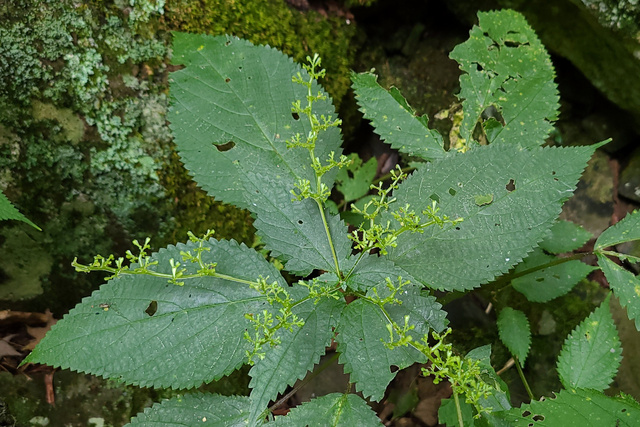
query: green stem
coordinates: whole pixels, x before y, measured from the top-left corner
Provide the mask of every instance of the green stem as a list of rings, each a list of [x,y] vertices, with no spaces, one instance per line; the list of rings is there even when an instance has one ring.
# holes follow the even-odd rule
[[[535,400],[534,396],[524,375],[521,367],[518,358],[514,356],[515,365],[517,369],[519,375],[523,383],[531,401]]]
[[[170,274],[161,273],[154,271],[145,269],[143,270],[138,270],[118,269],[111,267],[88,267],[78,263],[75,259],[71,265],[81,272],[98,271],[104,271],[115,275],[116,277],[120,275],[146,275],[154,277],[163,278],[169,280],[174,279],[174,276]],[[205,275],[199,274],[184,275],[179,277],[175,277],[178,280],[182,280],[201,277],[214,277],[239,283],[250,285],[257,285],[258,282],[251,281],[234,277],[219,273],[214,273]]]
[[[322,220],[326,233],[331,252],[333,259],[335,267],[335,272],[339,279],[342,279],[342,276],[337,256],[333,242],[331,234],[326,217],[323,206],[323,204],[316,200],[321,216]]]
[[[377,181],[386,181],[392,178],[392,176],[391,172],[389,172],[382,176],[377,179]],[[402,173],[407,173],[407,174],[415,170],[417,168],[413,167],[406,167],[401,169]]]
[[[520,272],[503,275],[493,282],[487,285],[482,288],[483,291],[493,291],[498,292],[510,285],[512,280],[516,279],[541,270],[575,260],[579,260],[589,255],[593,255],[593,252],[583,252],[567,257],[557,258],[547,263],[521,271]],[[438,298],[438,302],[444,305],[467,294],[468,293],[452,291],[442,297]]]
[[[459,399],[458,395],[454,390],[453,394],[457,415],[459,426],[460,427],[464,427],[464,422],[462,417],[462,413]]]

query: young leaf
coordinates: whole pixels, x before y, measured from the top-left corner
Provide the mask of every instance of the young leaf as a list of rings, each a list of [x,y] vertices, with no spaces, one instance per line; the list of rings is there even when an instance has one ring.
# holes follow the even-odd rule
[[[515,278],[511,282],[513,288],[525,295],[530,302],[546,302],[563,295],[567,293],[578,283],[583,279],[592,271],[597,267],[590,266],[578,260],[572,260],[535,271],[520,277]],[[536,249],[521,263],[513,270],[517,274],[544,265],[557,258],[543,253],[540,249]]]
[[[369,192],[371,184],[377,172],[377,159],[373,157],[363,164],[362,159],[356,153],[352,153],[347,157],[352,161],[347,167],[339,170],[336,176],[336,187],[343,195],[346,203],[356,200],[364,196]]]
[[[292,81],[291,76],[299,73],[308,78],[307,72],[283,54],[268,47],[256,46],[234,37],[174,33],[174,61],[187,67],[174,73],[170,77],[172,104],[169,116],[178,151],[185,165],[200,186],[217,199],[247,209],[260,218],[254,225],[268,248],[285,260],[296,258],[302,260],[285,268],[297,274],[306,275],[313,269],[336,270],[325,232],[318,234],[324,228],[318,205],[310,199],[292,203],[291,191],[299,180],[306,179],[315,184],[316,180],[307,149],[286,147],[286,142],[296,134],[307,135],[311,128],[310,122],[291,112],[293,101],[307,99],[307,88]],[[331,127],[319,135],[314,154],[324,163],[333,151],[336,160],[341,154],[341,137],[337,127]],[[313,102],[314,112],[318,117],[336,115],[329,97]],[[323,175],[323,183],[330,189],[333,185],[335,169]],[[346,230],[335,230],[348,245]],[[323,90],[314,82],[312,88],[313,94]],[[336,220],[331,220],[336,228],[345,228]],[[340,248],[345,246],[339,242],[335,245]]]
[[[480,400],[480,405],[485,408],[491,408],[492,411],[499,411],[511,409],[511,407],[507,384],[499,377],[492,366],[490,361],[491,351],[491,345],[485,345],[472,350],[466,354],[466,358],[480,361],[482,370],[482,379],[488,384],[492,385],[494,389],[491,395]]]
[[[441,309],[442,305],[437,302],[436,298],[421,290],[419,286],[410,285],[403,288],[402,292],[397,295],[397,299],[402,303],[389,305],[385,307],[392,320],[402,326],[405,316],[409,316],[410,322],[414,327],[408,334],[415,340],[419,340],[431,330],[441,333],[448,324],[447,313]]]
[[[157,403],[132,419],[127,426],[134,427],[148,427],[174,425],[191,426],[206,426],[229,427],[245,425],[248,413],[249,398],[244,396],[226,396],[196,393],[177,397]]]
[[[13,205],[1,191],[0,194],[0,221],[5,220],[16,220],[24,222],[30,225],[40,231],[43,231],[39,227],[32,222],[16,209]]]
[[[549,148],[535,148],[527,150],[505,145],[490,145],[477,148],[467,153],[452,153],[443,159],[426,164],[411,175],[394,193],[399,207],[408,204],[418,213],[432,206],[433,200],[438,200],[439,213],[453,219],[461,217],[463,221],[454,226],[432,226],[419,233],[404,233],[397,238],[397,247],[389,251],[389,259],[428,287],[447,290],[467,290],[481,285],[506,272],[514,265],[521,261],[546,234],[548,229],[559,214],[563,203],[574,191],[579,177],[595,147]],[[480,206],[474,202],[476,195],[493,194],[492,202]],[[389,215],[384,221],[393,220]]]
[[[619,337],[609,309],[610,294],[599,307],[576,327],[566,339],[558,359],[558,372],[562,383],[565,388],[585,388],[603,391],[609,386],[616,374],[621,361],[621,349]]]
[[[353,73],[351,77],[359,106],[365,118],[370,120],[375,132],[388,144],[404,153],[427,160],[431,160],[443,157],[445,153],[442,138],[438,132],[428,128],[428,116],[417,117],[406,101],[394,87],[388,92],[377,83],[377,77],[371,73]]]
[[[595,245],[594,250],[602,250],[607,247],[616,245],[621,243],[640,239],[640,210],[636,210],[626,216],[620,221],[614,225],[606,229],[598,238]]]
[[[499,335],[501,340],[513,355],[524,365],[531,343],[531,337],[530,326],[526,316],[523,312],[508,307],[506,307],[500,311],[497,321]]]
[[[264,359],[257,361],[249,373],[252,378],[249,385],[251,389],[250,423],[255,422],[266,406],[272,400],[289,385],[300,379],[317,363],[334,336],[333,329],[345,304],[343,299],[337,300],[330,298],[324,298],[316,304],[310,299],[296,306],[293,312],[305,322],[303,326],[292,331],[281,330],[281,344],[266,350]],[[309,291],[301,286],[289,288],[290,295],[296,300],[301,300]]]
[[[489,143],[519,144],[524,147],[535,147],[543,144],[552,129],[551,123],[557,119],[559,106],[557,88],[553,80],[555,74],[548,53],[522,15],[512,10],[502,10],[494,12],[478,12],[479,26],[474,26],[467,41],[459,45],[451,52],[450,57],[458,62],[463,73],[460,78],[461,90],[459,96],[462,101],[464,115],[460,130],[462,139],[470,142],[474,130],[483,113],[490,107],[495,107],[500,117],[485,122],[484,129]]]
[[[540,242],[539,246],[546,251],[555,254],[573,251],[583,246],[593,235],[579,225],[569,221],[560,220],[553,225],[550,230],[550,235]]]
[[[640,419],[640,405],[631,399],[607,396],[597,391],[571,388],[573,389],[560,391],[554,398],[550,398],[525,404],[518,408],[492,414],[496,419],[506,421],[508,426],[515,427],[558,427],[612,426],[621,427],[635,427]]]
[[[364,299],[358,299],[347,305],[343,311],[337,329],[337,349],[340,354],[340,361],[344,366],[345,372],[350,374],[351,382],[356,383],[356,390],[362,392],[365,397],[370,397],[377,402],[381,400],[388,384],[396,376],[391,367],[402,369],[416,362],[425,362],[425,356],[413,348],[404,346],[400,346],[390,349],[385,346],[385,342],[390,342],[390,334],[387,328],[389,321],[378,306]],[[398,319],[399,324],[402,325],[403,319]]]
[[[283,417],[276,417],[274,422],[267,424],[279,427],[297,427],[301,426],[314,427],[347,427],[360,426],[364,427],[375,426],[382,426],[381,421],[363,399],[356,395],[352,394],[348,394],[332,393],[312,400],[297,407],[291,410],[289,414]]]
[[[216,274],[227,275],[229,279],[209,276],[184,279],[182,287],[168,282],[167,278],[144,275],[125,275],[111,280],[79,304],[57,323],[27,358],[26,362],[41,363],[120,380],[142,386],[181,388],[191,388],[231,373],[246,361],[245,351],[250,349],[249,343],[242,335],[252,326],[245,317],[245,313],[258,313],[271,308],[262,295],[248,286],[231,279],[254,281],[262,275],[283,286],[287,286],[277,270],[255,251],[233,241],[218,241],[211,239],[203,245],[211,250],[202,254],[203,263],[217,263]],[[158,261],[157,273],[171,273],[170,259],[181,260],[181,252],[194,251],[196,243],[191,242],[168,247],[151,256],[151,261]],[[195,274],[199,267],[196,263],[184,262],[185,274]]]
[[[640,279],[635,275],[619,266],[602,254],[597,254],[598,260],[598,264],[601,268],[614,294],[619,299],[621,306],[626,307],[628,318],[635,321],[636,329],[640,331]]]

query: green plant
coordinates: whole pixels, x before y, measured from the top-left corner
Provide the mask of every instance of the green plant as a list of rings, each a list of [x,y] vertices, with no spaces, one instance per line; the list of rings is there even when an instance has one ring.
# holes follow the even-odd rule
[[[14,207],[13,205],[1,191],[0,193],[0,221],[5,220],[16,220],[24,222],[30,225],[40,231],[42,230],[27,218]]]
[[[213,231],[150,255],[148,239],[124,258],[96,256],[89,266],[73,261],[77,270],[110,272],[110,280],[58,322],[26,360],[95,374],[142,386],[189,389],[220,378],[249,363],[251,396],[226,397],[192,392],[157,404],[132,420],[131,426],[173,422],[188,425],[380,425],[380,421],[361,398],[350,393],[352,385],[368,399],[381,400],[396,368],[428,362],[423,373],[452,384],[453,402],[445,404],[441,415],[450,425],[569,425],[578,413],[601,417],[602,425],[629,425],[640,416],[640,406],[629,397],[611,398],[601,393],[609,384],[620,360],[620,347],[606,301],[568,337],[557,366],[565,389],[556,398],[511,408],[508,391],[489,363],[490,347],[480,347],[462,356],[448,343],[446,314],[430,290],[467,291],[483,285],[531,288],[515,280],[574,262],[531,251],[538,246],[561,253],[567,233],[581,234],[574,226],[555,222],[564,201],[570,197],[588,159],[597,147],[541,147],[557,114],[557,96],[550,59],[522,16],[510,11],[480,13],[480,26],[452,53],[466,73],[461,79],[464,112],[459,150],[446,151],[438,133],[429,129],[426,117],[417,117],[400,93],[380,87],[372,73],[353,74],[352,81],[361,110],[388,144],[423,161],[410,176],[400,168],[391,173],[389,183],[371,186],[375,196],[355,210],[365,219],[352,234],[326,204],[339,169],[349,167],[349,158],[340,154],[340,133],[331,102],[315,81],[325,75],[316,55],[302,68],[279,52],[234,38],[174,34],[174,62],[186,66],[171,77],[173,103],[170,118],[178,149],[187,169],[210,195],[252,212],[256,231],[268,251],[293,278],[288,284],[277,267],[256,251],[234,241],[213,239]],[[333,340],[351,382],[348,391],[320,397],[293,409],[289,415],[272,419],[268,406],[285,388],[306,375]],[[606,248],[621,242],[640,238],[640,213],[635,213],[600,235],[594,250],[616,296],[626,305],[630,317],[637,319],[640,307],[634,295],[640,281],[607,257],[630,258]],[[515,309],[503,308],[499,316],[500,337],[521,364],[528,357],[527,318]]]

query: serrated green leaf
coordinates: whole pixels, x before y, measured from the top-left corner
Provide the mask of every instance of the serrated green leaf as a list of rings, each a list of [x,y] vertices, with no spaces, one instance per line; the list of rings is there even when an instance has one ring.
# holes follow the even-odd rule
[[[30,225],[40,231],[43,231],[39,227],[32,222],[16,209],[13,205],[4,194],[0,191],[0,221],[5,220],[16,220],[24,222]]]
[[[464,115],[460,130],[462,139],[471,141],[473,132],[483,112],[492,106],[500,113],[502,124],[495,119],[486,122],[485,131],[489,142],[516,144],[526,147],[534,147],[543,144],[552,129],[551,123],[557,119],[559,106],[557,87],[553,80],[555,75],[549,55],[522,15],[512,10],[504,10],[495,12],[478,12],[479,26],[472,27],[469,40],[459,45],[451,52],[450,57],[458,62],[463,73],[460,78],[461,90],[459,96],[462,101]]]
[[[635,211],[627,215],[619,222],[603,231],[596,241],[594,249],[595,251],[602,250],[609,246],[613,246],[621,243],[640,239],[640,210],[635,210]]]
[[[364,396],[377,401],[381,400],[390,381],[395,377],[396,373],[391,370],[392,366],[402,369],[416,362],[424,362],[426,357],[413,348],[400,346],[389,350],[384,343],[390,341],[390,336],[387,327],[388,321],[378,306],[364,299],[358,299],[347,305],[343,311],[338,325],[336,329],[337,335],[336,340],[338,344],[337,350],[340,354],[339,360],[344,366],[344,372],[350,374],[351,382],[356,383],[356,390],[362,392]],[[404,324],[404,319],[394,319],[400,325]]]
[[[400,277],[404,281],[409,281],[413,285],[408,285],[395,297],[403,303],[386,306],[389,315],[399,324],[403,324],[405,315],[410,316],[411,323],[415,325],[415,329],[410,332],[414,339],[420,340],[431,329],[441,333],[447,325],[446,313],[441,308],[441,304],[437,302],[435,298],[422,291],[414,278],[405,271],[396,266],[384,256],[365,254],[347,278],[346,283],[350,289],[363,292],[369,292],[373,287],[377,288],[378,295],[383,298],[387,296],[389,292],[386,288],[386,279],[389,278],[393,284],[397,285]]]
[[[253,327],[243,315],[270,309],[264,297],[245,284],[217,277],[200,277],[184,280],[183,287],[168,283],[167,279],[145,275],[124,275],[110,281],[80,303],[57,323],[27,358],[26,362],[41,363],[120,380],[142,386],[181,388],[191,388],[229,374],[245,362],[245,351],[250,349],[250,345],[243,337],[244,331]],[[277,270],[255,251],[233,241],[218,241],[211,239],[204,245],[212,250],[202,253],[203,263],[217,262],[216,272],[243,280],[254,281],[262,276],[283,286],[288,286]],[[170,259],[181,260],[180,251],[194,250],[196,243],[190,242],[164,248],[151,257],[159,262],[156,272],[171,273]],[[199,267],[195,264],[187,262],[183,267],[187,269],[187,274],[195,274]],[[148,311],[155,300],[155,312]]]
[[[405,316],[409,316],[410,322],[415,328],[408,333],[415,340],[419,340],[432,329],[440,334],[448,324],[447,313],[441,309],[442,305],[437,302],[436,298],[421,290],[419,286],[408,286],[402,289],[404,290],[396,296],[401,304],[390,305],[386,307],[388,313],[395,322],[399,325],[403,324]]]
[[[640,279],[635,275],[619,266],[602,254],[597,254],[598,260],[598,264],[601,268],[614,294],[619,300],[621,305],[626,308],[628,318],[635,322],[636,329],[640,331]]]
[[[355,291],[367,291],[373,287],[380,286],[384,287],[387,278],[390,278],[395,283],[398,277],[402,277],[404,280],[408,280],[415,284],[415,279],[407,272],[399,268],[385,257],[374,254],[365,253],[346,278],[346,283],[349,288]]]
[[[566,262],[531,272],[515,279],[511,281],[513,288],[525,295],[530,302],[546,302],[558,297],[566,294],[592,271],[597,267],[590,266],[578,260],[572,260]],[[522,273],[546,264],[555,260],[555,257],[543,253],[540,249],[536,249],[521,263],[514,270],[515,274]]]
[[[625,399],[607,396],[597,391],[577,389],[561,390],[554,398],[547,398],[542,401],[535,401],[509,411],[499,412],[492,414],[495,418],[505,420],[511,427],[530,427],[534,425],[538,427],[576,427],[595,426],[636,427],[640,418],[640,405],[636,402]]]
[[[544,236],[560,212],[563,202],[570,197],[575,188],[580,175],[593,151],[594,147],[550,148],[535,148],[528,150],[502,145],[489,145],[464,153],[452,153],[443,159],[426,164],[411,175],[393,194],[397,198],[396,207],[411,203],[411,209],[420,212],[432,205],[431,195],[438,200],[439,215],[446,215],[453,219],[461,217],[463,221],[455,226],[429,227],[422,233],[402,233],[397,240],[397,247],[390,250],[388,258],[426,286],[447,290],[465,290],[474,288],[506,272],[525,257]],[[477,194],[494,194],[493,202],[479,207],[474,201]],[[395,221],[389,215],[381,221]]]
[[[317,235],[317,230],[323,227],[318,205],[309,200],[292,203],[291,191],[300,178],[315,183],[315,174],[310,165],[308,150],[301,148],[287,149],[285,141],[297,133],[307,135],[310,129],[309,120],[295,119],[291,112],[292,101],[306,100],[307,88],[292,82],[291,77],[299,72],[306,77],[306,72],[281,52],[229,36],[212,37],[205,35],[174,33],[174,63],[183,64],[187,67],[171,74],[170,81],[172,102],[169,118],[179,154],[186,167],[201,187],[217,199],[247,209],[257,215],[259,220],[254,225],[269,249],[285,260],[300,258],[300,262],[285,267],[294,273],[305,276],[314,268],[327,270],[335,268],[325,233]],[[339,130],[333,126],[318,136],[315,154],[324,163],[332,151],[339,158],[341,139]],[[314,114],[335,117],[331,99],[314,102]],[[331,189],[335,174],[334,169],[323,176],[323,182]],[[335,235],[346,239],[346,230],[343,226]],[[315,94],[322,90],[315,82],[312,89]],[[309,216],[305,218],[296,217],[301,212]]]
[[[565,388],[586,388],[600,391],[604,391],[614,379],[622,358],[621,354],[622,350],[616,327],[609,309],[609,303],[610,295],[605,301],[574,329],[565,341],[558,359],[557,367],[561,382]]]
[[[531,337],[530,326],[526,316],[523,312],[508,307],[506,307],[499,312],[497,323],[500,339],[513,355],[518,359],[520,363],[524,365],[531,343]]]
[[[302,378],[317,363],[334,336],[333,330],[345,305],[345,301],[326,298],[315,304],[313,300],[308,300],[294,307],[293,313],[305,322],[304,326],[291,332],[284,330],[280,330],[281,344],[266,350],[265,358],[256,362],[249,373],[252,378],[249,385],[251,389],[251,398],[250,423],[255,422],[266,406],[272,400],[289,385]],[[290,289],[290,295],[298,302],[308,295],[308,290],[298,285]]]
[[[479,361],[482,370],[481,375],[482,380],[494,388],[492,394],[485,398],[479,399],[479,404],[484,408],[491,408],[492,411],[498,411],[511,409],[510,399],[508,392],[509,390],[507,385],[497,374],[491,364],[490,358],[491,356],[491,345],[485,345],[472,350],[466,354],[466,358]]]
[[[335,265],[331,249],[317,203],[310,199],[292,202],[290,192],[278,182],[272,181],[267,177],[249,173],[247,179],[254,184],[256,189],[252,192],[253,208],[256,218],[253,224],[261,237],[266,249],[271,250],[271,255],[285,261],[285,270],[301,276],[309,275],[313,269],[321,269],[327,271],[335,271]],[[351,253],[351,242],[348,238],[347,230],[339,216],[330,214],[325,207],[325,215],[339,262],[343,262]]]
[[[406,101],[395,88],[388,92],[377,83],[377,76],[371,73],[352,73],[353,86],[360,109],[366,119],[371,120],[375,132],[387,143],[401,152],[427,160],[431,160],[443,157],[445,153],[442,138],[438,132],[427,127],[427,116],[417,117]]]
[[[376,174],[378,165],[375,156],[364,163],[360,157],[355,153],[351,153],[348,157],[351,161],[350,165],[344,168],[340,169],[336,175],[336,187],[343,195],[346,203],[347,203],[365,196],[370,191],[370,186]]]
[[[594,236],[593,234],[586,230],[581,226],[570,221],[559,220],[551,227],[549,235],[541,242],[539,246],[546,251],[555,254],[573,251],[581,247]]]
[[[155,404],[134,418],[125,426],[138,427],[188,426],[205,426],[226,427],[247,426],[246,421],[248,414],[249,398],[244,396],[226,396],[196,393],[177,397]]]
[[[301,426],[312,427],[351,427],[356,426],[360,427],[377,426],[382,426],[381,421],[363,399],[356,395],[352,394],[348,394],[333,393],[312,400],[297,407],[291,410],[289,414],[283,417],[276,417],[274,422],[267,424],[279,427],[297,427]]]

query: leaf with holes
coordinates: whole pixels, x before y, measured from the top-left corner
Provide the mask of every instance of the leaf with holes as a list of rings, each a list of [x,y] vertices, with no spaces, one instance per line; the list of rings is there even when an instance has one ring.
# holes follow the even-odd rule
[[[610,397],[596,391],[581,389],[561,390],[554,398],[547,398],[541,401],[534,401],[529,404],[524,404],[519,408],[515,408],[511,410],[492,414],[497,419],[507,423],[494,425],[515,427],[555,427],[559,426],[566,427],[604,426],[627,427],[635,427],[640,419],[640,405],[631,398]]]
[[[531,335],[530,326],[526,316],[523,312],[508,307],[506,307],[499,312],[497,323],[500,339],[509,350],[519,361],[523,366],[527,357],[531,344]]]
[[[292,117],[291,106],[295,100],[306,99],[306,88],[293,82],[291,77],[299,72],[306,77],[305,70],[279,51],[228,36],[214,36],[174,33],[173,62],[187,67],[170,75],[172,101],[169,118],[179,154],[186,167],[201,187],[217,199],[247,209],[259,217],[254,225],[268,248],[285,261],[297,258],[286,268],[291,272],[305,276],[314,269],[335,270],[329,245],[319,230],[324,229],[318,205],[310,199],[292,203],[290,192],[301,178],[315,183],[315,174],[311,167],[307,150],[300,148],[288,149],[285,142],[297,133],[307,135],[310,130],[308,120]],[[323,162],[333,152],[336,158],[341,154],[341,138],[338,128],[330,128],[319,136],[315,153]],[[329,97],[314,103],[314,111],[317,115],[336,116]],[[339,220],[332,220],[337,237],[348,243]],[[324,175],[323,182],[331,189],[335,174],[335,169]],[[321,87],[314,82],[312,92],[322,91]]]
[[[603,303],[574,329],[565,341],[561,352],[558,358],[558,372],[562,383],[565,388],[585,388],[603,391],[609,386],[617,372],[622,358],[621,354],[622,350],[616,327],[609,309],[610,293]]]
[[[179,396],[155,404],[131,420],[127,426],[134,427],[166,426],[170,425],[231,427],[245,425],[248,413],[249,398],[244,396],[226,396],[196,393]],[[223,412],[219,408],[224,408]]]
[[[229,277],[200,277],[184,280],[183,287],[168,283],[166,278],[143,275],[127,275],[113,279],[85,299],[58,322],[27,358],[25,362],[40,363],[122,380],[127,383],[144,386],[180,388],[196,387],[231,373],[246,361],[245,351],[250,349],[249,342],[243,338],[244,331],[251,326],[244,313],[258,313],[270,308],[263,296],[239,281],[253,281],[262,276],[286,286],[278,271],[255,251],[233,241],[217,241],[211,238],[207,245],[211,251],[203,253],[202,258],[205,263],[217,262],[216,273]],[[181,260],[180,251],[193,251],[196,245],[190,242],[161,250],[151,257],[159,262],[157,272],[170,273],[170,259]],[[189,274],[194,274],[199,266],[187,262],[184,266]]]
[[[544,143],[552,129],[551,123],[557,119],[559,109],[557,88],[554,79],[555,73],[548,53],[522,15],[512,10],[504,10],[496,12],[478,12],[479,25],[472,28],[469,39],[455,48],[449,56],[458,62],[463,73],[460,78],[460,95],[464,114],[460,129],[461,138],[470,142],[477,124],[481,124],[489,143],[518,144],[525,147],[535,147]]]
[[[556,260],[561,262],[561,259],[545,254],[538,247],[521,263],[515,269],[513,273],[520,276],[511,281],[513,288],[525,295],[530,302],[546,302],[558,297],[566,294],[578,283],[585,278],[592,271],[597,269],[578,260],[567,261],[541,269],[539,268]]]
[[[371,427],[383,425],[380,420],[363,399],[356,395],[352,394],[348,394],[333,393],[320,397],[316,398],[291,410],[289,414],[285,416],[276,417],[274,422],[268,423],[267,426],[284,427],[297,427],[301,426],[316,427],[350,427],[354,426]]]
[[[442,138],[437,131],[429,129],[427,116],[418,117],[395,87],[388,91],[381,87],[377,82],[377,77],[371,73],[352,73],[353,86],[360,109],[364,116],[371,121],[375,131],[384,141],[401,152],[427,160],[442,158],[445,154]]]
[[[562,205],[574,192],[579,177],[596,146],[564,148],[533,148],[529,150],[503,145],[489,145],[464,153],[451,153],[444,158],[424,165],[413,173],[394,193],[399,207],[409,203],[414,211],[421,212],[430,207],[433,200],[438,201],[439,213],[454,219],[463,218],[461,223],[440,228],[435,226],[426,229],[423,233],[402,233],[397,240],[397,247],[389,251],[388,258],[427,287],[448,290],[467,290],[481,285],[504,273],[527,256],[536,244],[543,239],[560,212]],[[491,202],[479,205],[476,196],[493,194]],[[395,221],[389,214],[382,222]],[[453,256],[458,262],[451,262]]]

